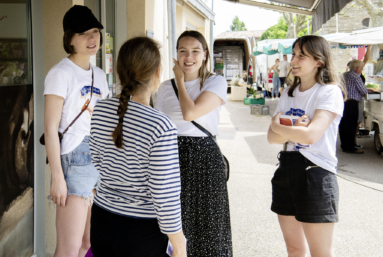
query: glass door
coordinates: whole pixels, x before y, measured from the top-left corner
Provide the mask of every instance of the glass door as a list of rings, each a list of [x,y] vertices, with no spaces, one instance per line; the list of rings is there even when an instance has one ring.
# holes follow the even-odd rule
[[[116,81],[115,72],[117,53],[115,46],[115,10],[116,6],[115,4],[115,0],[84,0],[84,5],[91,9],[93,13],[96,17],[102,23],[104,27],[103,32],[103,45],[101,50],[97,52],[96,56],[92,57],[91,63],[97,66],[102,69],[106,73],[107,82],[109,86],[109,97],[116,96]]]
[[[30,257],[33,253],[34,215],[34,167],[34,139],[33,124],[34,120],[33,113],[34,104],[33,100],[31,38],[30,5],[30,0],[0,0],[0,131],[0,228],[6,227],[8,229],[0,229],[0,255],[5,256],[26,256]]]

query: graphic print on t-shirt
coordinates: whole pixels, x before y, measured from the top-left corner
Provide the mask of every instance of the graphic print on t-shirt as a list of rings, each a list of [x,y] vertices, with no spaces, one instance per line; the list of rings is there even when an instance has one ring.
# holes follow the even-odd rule
[[[93,87],[93,92],[92,99],[85,112],[86,113],[89,120],[90,120],[94,109],[94,107],[97,103],[99,101],[102,99],[102,94],[101,90],[95,87]],[[91,90],[91,86],[85,85],[80,91],[81,99],[86,99],[85,103],[84,104],[81,109],[82,110],[84,109],[89,102],[90,101],[91,93],[90,95]]]
[[[285,113],[285,115],[294,116],[298,116],[300,117],[304,115],[305,113],[305,111],[300,109],[289,108],[291,109]],[[295,142],[290,141],[287,143],[292,144],[293,144],[293,151],[299,151],[301,149],[305,149],[310,148],[310,145],[304,145],[299,143],[295,143]]]

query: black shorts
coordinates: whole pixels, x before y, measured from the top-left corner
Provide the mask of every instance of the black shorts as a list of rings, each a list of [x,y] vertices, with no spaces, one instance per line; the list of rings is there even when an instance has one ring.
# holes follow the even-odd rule
[[[339,191],[336,175],[335,174],[320,167],[310,161],[299,152],[293,152],[282,151],[279,155],[280,164],[274,175],[272,182],[272,203],[271,210],[279,215],[294,216],[299,222],[314,223],[331,223],[338,222],[338,213]]]

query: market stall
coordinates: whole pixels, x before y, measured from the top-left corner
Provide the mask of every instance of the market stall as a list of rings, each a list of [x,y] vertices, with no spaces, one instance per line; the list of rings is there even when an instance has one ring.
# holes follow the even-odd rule
[[[364,128],[359,130],[368,135],[370,131],[374,131],[374,142],[375,150],[378,154],[382,154],[383,150],[383,95],[382,91],[383,81],[383,27],[376,27],[376,28],[354,31],[342,37],[328,39],[329,42],[333,44],[337,44],[342,47],[362,46],[371,45],[372,49],[369,58],[370,61],[374,63],[373,74],[369,74],[366,77],[367,82],[366,87],[375,91],[365,96],[364,107],[364,113],[361,126]]]

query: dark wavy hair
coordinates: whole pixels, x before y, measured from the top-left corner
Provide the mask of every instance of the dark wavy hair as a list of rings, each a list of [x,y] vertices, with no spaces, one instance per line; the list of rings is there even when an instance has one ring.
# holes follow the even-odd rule
[[[333,61],[331,49],[327,41],[323,37],[312,35],[307,35],[299,38],[295,41],[292,47],[294,49],[295,46],[298,45],[302,54],[306,55],[307,54],[313,56],[314,60],[319,61],[323,64],[319,67],[315,76],[315,81],[322,85],[334,84],[340,87],[345,100],[346,94],[342,77],[338,73]],[[293,97],[293,93],[295,89],[301,82],[299,77],[294,77],[293,80],[288,82],[291,85],[287,94],[291,97]],[[291,70],[290,71],[287,77],[289,77]]]
[[[161,55],[159,49],[160,45],[152,39],[147,37],[136,37],[129,40],[122,45],[119,52],[117,60],[117,72],[121,85],[122,91],[119,100],[119,105],[117,113],[120,119],[117,126],[112,134],[113,140],[117,148],[123,148],[123,139],[122,120],[127,110],[130,98],[133,94],[142,90],[147,90],[151,83],[159,84],[160,82],[158,77],[155,82],[153,80],[161,67]]]

